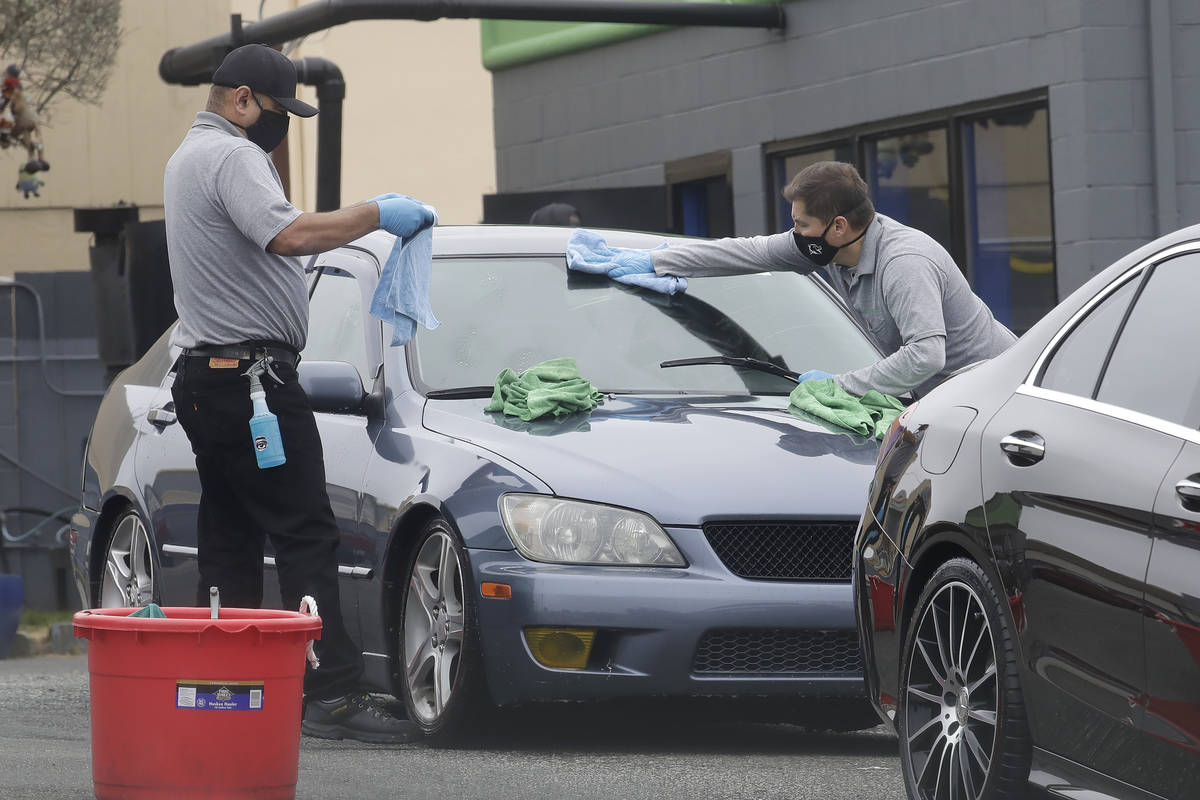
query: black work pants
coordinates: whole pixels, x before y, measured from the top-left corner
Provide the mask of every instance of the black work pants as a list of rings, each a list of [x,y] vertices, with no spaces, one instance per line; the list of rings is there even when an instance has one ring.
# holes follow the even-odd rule
[[[355,688],[363,671],[362,654],[345,629],[340,603],[336,553],[340,536],[328,498],[321,443],[312,410],[293,368],[277,364],[272,367],[284,382],[281,386],[265,374],[262,379],[269,408],[277,416],[286,463],[269,469],[258,468],[249,427],[252,410],[249,379],[243,375],[253,361],[240,361],[236,368],[212,368],[207,357],[181,357],[172,391],[178,417],[195,454],[201,489],[197,527],[199,561],[198,606],[207,606],[210,586],[218,586],[222,606],[260,608],[263,600],[263,563],[265,536],[269,536],[274,547],[283,609],[295,611],[304,595],[314,597],[323,622],[322,639],[315,644],[321,667],[306,670],[305,692],[321,699],[336,696]]]

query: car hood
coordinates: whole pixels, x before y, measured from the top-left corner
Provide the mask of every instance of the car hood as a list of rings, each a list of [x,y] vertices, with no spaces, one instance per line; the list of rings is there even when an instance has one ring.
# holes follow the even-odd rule
[[[531,422],[483,411],[488,400],[428,400],[423,423],[429,430],[477,445],[521,465],[547,484],[557,496],[592,500],[646,511],[664,525],[697,525],[715,519],[764,518],[856,517],[861,513],[878,448],[875,441],[787,411],[787,397],[672,397],[612,395],[593,412]]]

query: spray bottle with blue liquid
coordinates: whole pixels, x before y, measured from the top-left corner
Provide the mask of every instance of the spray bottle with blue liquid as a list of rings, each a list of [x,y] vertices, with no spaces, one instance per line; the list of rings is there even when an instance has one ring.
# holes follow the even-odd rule
[[[264,390],[259,376],[260,372],[252,369],[247,373],[251,383],[250,396],[253,406],[253,413],[249,423],[253,446],[259,469],[265,469],[283,465],[286,460],[277,418],[268,408]]]

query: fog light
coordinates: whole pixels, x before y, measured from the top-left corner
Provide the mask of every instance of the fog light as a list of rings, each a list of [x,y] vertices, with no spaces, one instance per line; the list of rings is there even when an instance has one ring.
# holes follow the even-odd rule
[[[531,652],[537,661],[547,667],[559,669],[585,669],[595,636],[595,631],[590,629],[556,628],[526,628],[524,633]]]

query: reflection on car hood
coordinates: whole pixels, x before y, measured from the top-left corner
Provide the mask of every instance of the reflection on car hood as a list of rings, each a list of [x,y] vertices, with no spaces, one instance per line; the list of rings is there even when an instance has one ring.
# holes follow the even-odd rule
[[[549,485],[558,496],[594,500],[646,511],[664,524],[695,525],[707,520],[746,518],[858,517],[861,511],[879,445],[872,440],[787,411],[787,397],[681,397],[615,396],[591,412],[531,422],[482,411],[488,400],[431,400],[426,402],[424,422],[427,429],[478,445],[523,466]]]

